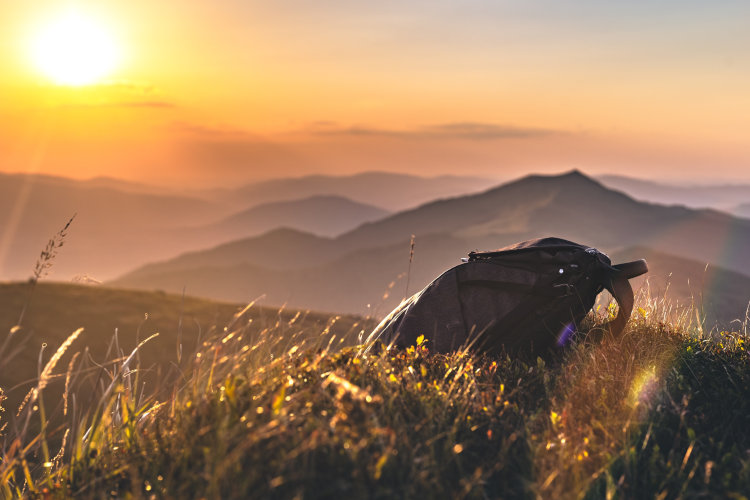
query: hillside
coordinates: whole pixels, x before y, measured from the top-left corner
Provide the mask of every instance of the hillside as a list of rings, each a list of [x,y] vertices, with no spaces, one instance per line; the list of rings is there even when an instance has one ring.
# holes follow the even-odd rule
[[[617,175],[603,175],[595,178],[607,187],[628,193],[632,197],[639,200],[668,205],[676,204],[696,208],[712,208],[729,212],[738,215],[743,215],[737,210],[737,206],[750,198],[750,185],[737,184],[680,186]]]
[[[741,217],[750,218],[750,203],[743,203],[732,208],[731,211],[737,215]]]
[[[224,241],[238,239],[260,234],[279,228],[291,228],[323,236],[336,236],[367,222],[373,221],[387,216],[389,212],[374,206],[356,202],[341,196],[329,196],[320,195],[297,200],[270,202],[254,206],[246,210],[231,215],[217,222],[194,229],[195,235],[210,241]]]
[[[416,234],[416,247],[409,280],[409,294],[419,289],[445,269],[458,263],[470,250],[495,248],[532,237],[556,235],[593,245],[610,254],[635,246],[679,257],[681,263],[667,258],[651,267],[655,273],[672,274],[673,284],[692,282],[692,289],[678,285],[673,298],[685,302],[696,295],[695,280],[708,263],[722,270],[723,281],[734,283],[732,291],[710,290],[711,300],[721,311],[714,316],[726,321],[742,316],[744,307],[734,312],[734,305],[744,298],[733,290],[741,289],[749,271],[743,252],[750,254],[750,223],[718,212],[647,204],[607,188],[575,171],[565,175],[549,177],[533,176],[475,195],[437,201],[362,226],[331,240],[293,231],[277,231],[140,268],[112,282],[118,286],[180,290],[186,285],[191,294],[229,299],[267,292],[270,301],[320,310],[360,313],[368,307],[389,310],[402,298],[409,261],[409,234]],[[683,277],[684,269],[693,269]],[[719,304],[732,304],[731,309]]]
[[[221,199],[240,200],[244,203],[258,204],[279,201],[287,201],[321,195],[341,196],[391,211],[396,211],[417,206],[435,199],[451,197],[467,193],[477,192],[493,185],[496,181],[489,179],[464,176],[447,176],[425,177],[398,173],[380,172],[375,171],[343,176],[325,175],[315,175],[293,178],[276,179],[250,184],[233,190],[217,190],[202,193],[212,199]]]
[[[251,236],[282,227],[296,228],[322,235],[334,236],[366,222],[382,218],[390,211],[381,207],[413,206],[435,198],[476,191],[491,184],[490,180],[467,177],[422,177],[374,172],[348,176],[317,176],[269,181],[241,187],[182,194],[177,188],[165,188],[107,178],[79,180],[37,174],[0,174],[0,279],[25,279],[29,277],[39,253],[50,238],[76,213],[65,250],[59,254],[54,267],[54,278],[67,280],[77,276],[89,276],[99,280],[107,280],[143,264],[168,258],[183,252],[205,248],[207,242],[220,243]]]
[[[621,339],[606,338],[601,342],[576,342],[549,362],[467,354],[433,355],[428,341],[403,351],[363,352],[360,345],[341,349],[327,330],[306,330],[305,335],[321,339],[307,347],[296,341],[284,324],[270,327],[267,337],[249,337],[249,325],[238,325],[203,343],[178,381],[161,380],[157,393],[138,385],[144,364],[136,359],[126,370],[121,360],[110,365],[112,377],[97,385],[97,373],[82,372],[80,359],[71,365],[71,411],[51,407],[50,387],[41,389],[38,411],[27,406],[20,413],[33,423],[29,428],[9,427],[0,465],[0,494],[5,498],[101,498],[105,497],[222,498],[461,498],[743,498],[750,486],[747,450],[750,446],[750,369],[746,349],[747,335],[723,332],[716,340],[702,338],[694,325],[670,323],[653,304],[643,304]],[[262,348],[264,338],[279,338],[286,348],[273,355]],[[89,405],[74,398],[85,391],[94,397]]]
[[[251,262],[256,262],[266,268],[285,268],[297,269],[326,262],[339,255],[342,249],[337,248],[333,239],[321,237],[287,228],[282,228],[270,231],[260,236],[248,238],[218,245],[209,249],[183,253],[177,257],[165,261],[145,265],[127,275],[136,278],[156,272],[168,272],[189,270],[196,267],[213,266],[229,266]],[[118,283],[119,279],[112,282]]]
[[[37,257],[49,239],[75,214],[76,218],[69,232],[70,236],[65,252],[61,252],[56,262],[54,271],[56,275],[67,279],[77,274],[88,274],[100,279],[106,279],[144,262],[173,255],[183,247],[181,243],[165,237],[165,230],[177,225],[202,224],[214,220],[227,212],[227,208],[219,204],[182,196],[138,192],[132,187],[121,190],[117,181],[78,181],[62,178],[38,175],[0,174],[0,279],[25,279],[29,277]]]
[[[71,352],[87,349],[91,360],[97,362],[120,355],[107,352],[117,333],[117,341],[120,349],[127,354],[142,340],[157,332],[160,336],[142,348],[139,358],[144,368],[159,367],[163,376],[170,367],[170,360],[177,361],[178,348],[182,351],[183,361],[193,355],[202,340],[216,334],[216,329],[229,324],[233,318],[254,296],[239,304],[225,303],[160,292],[127,291],[109,288],[42,282],[34,290],[20,330],[10,335],[6,334],[16,325],[30,290],[28,283],[0,283],[0,329],[7,340],[0,355],[0,384],[9,400],[6,405],[16,406],[29,388],[29,382],[37,378],[37,362],[42,345],[48,346],[43,357],[45,362],[76,328],[85,328],[84,332],[71,348]],[[253,323],[252,332],[271,327],[279,328],[276,322],[289,323],[298,312],[256,305],[243,315],[240,324]],[[321,331],[328,323],[330,316],[306,312],[290,324],[287,333],[298,331]],[[345,316],[333,325],[332,331],[340,336],[347,334],[356,320]],[[71,355],[67,355],[60,362],[60,366],[65,367]],[[144,376],[143,380],[155,381],[154,377]]]
[[[359,251],[344,255],[330,262],[305,268],[284,268],[282,258],[280,263],[263,267],[247,263],[240,263],[230,266],[215,266],[200,263],[204,255],[196,254],[191,265],[188,256],[174,261],[168,266],[145,269],[142,275],[133,274],[127,284],[134,287],[147,287],[151,281],[156,281],[165,289],[175,289],[184,285],[192,294],[225,300],[264,294],[269,303],[284,303],[307,309],[364,314],[384,315],[404,297],[408,260],[408,247],[406,243]],[[734,320],[743,318],[750,299],[750,277],[700,262],[640,247],[618,251],[611,255],[616,262],[646,258],[649,263],[649,288],[652,296],[664,298],[678,307],[698,306],[708,326],[718,323],[726,326]],[[428,236],[418,242],[416,256],[412,266],[408,294],[414,293],[444,270],[459,263],[457,256],[466,254],[465,240],[439,236]],[[636,280],[634,286],[641,286],[645,280]],[[433,250],[421,253],[422,246]]]
[[[470,241],[474,238],[491,235],[497,238],[499,247],[520,240],[549,235],[559,235],[574,241],[581,241],[610,251],[626,246],[641,245],[695,259],[715,263],[741,273],[750,273],[745,256],[750,252],[750,222],[711,210],[699,210],[639,202],[622,193],[608,189],[577,171],[557,176],[529,176],[482,193],[429,203],[416,209],[398,213],[381,221],[364,225],[338,238],[337,242],[349,248],[361,248],[407,239],[408,235],[447,234]],[[730,234],[732,245],[727,245]]]
[[[247,248],[263,254],[257,247],[239,243],[221,246],[205,253],[197,252],[163,263],[145,267],[114,282],[119,287],[149,288],[154,282],[167,291],[183,285],[194,295],[221,298],[228,301],[230,297],[251,296],[261,291],[270,303],[287,303],[296,307],[359,314],[368,313],[376,309],[383,313],[399,302],[403,296],[409,256],[408,242],[346,253],[329,240],[306,238],[304,234],[287,231],[275,231],[259,239],[246,242],[258,243],[265,242],[272,238],[285,237],[281,242],[311,242],[312,256],[307,254],[304,247],[281,244],[279,253],[258,264],[251,263],[243,249]],[[440,235],[419,240],[411,274],[409,293],[413,293],[434,276],[433,270],[457,264],[459,256],[464,255],[465,241]],[[304,265],[311,258],[316,258],[315,263]]]

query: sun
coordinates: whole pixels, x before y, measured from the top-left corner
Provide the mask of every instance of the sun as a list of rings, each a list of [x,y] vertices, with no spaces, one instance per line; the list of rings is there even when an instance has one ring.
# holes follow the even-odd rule
[[[63,14],[40,27],[31,44],[31,55],[33,63],[39,72],[56,84],[70,86],[81,86],[99,83],[115,69],[120,59],[120,51],[111,33],[99,20],[76,11],[72,11]]]

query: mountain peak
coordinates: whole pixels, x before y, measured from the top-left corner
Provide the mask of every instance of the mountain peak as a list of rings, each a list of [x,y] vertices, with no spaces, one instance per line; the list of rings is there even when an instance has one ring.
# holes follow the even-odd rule
[[[597,184],[599,183],[591,177],[588,176],[578,169],[574,169],[569,171],[558,174],[544,175],[538,174],[530,175],[520,180],[529,179],[544,180],[556,182],[557,181],[585,181]]]
[[[573,169],[571,170],[563,173],[559,175],[559,177],[576,178],[583,178],[590,179],[590,177],[589,177],[579,170],[577,169]]]
[[[521,178],[516,181],[501,185],[488,191],[487,193],[500,194],[506,195],[516,189],[532,190],[531,193],[543,192],[547,192],[551,189],[558,191],[561,189],[570,194],[575,193],[581,194],[595,192],[606,192],[610,191],[599,182],[593,178],[588,176],[579,170],[575,169],[564,173],[547,175],[539,174],[533,174]]]

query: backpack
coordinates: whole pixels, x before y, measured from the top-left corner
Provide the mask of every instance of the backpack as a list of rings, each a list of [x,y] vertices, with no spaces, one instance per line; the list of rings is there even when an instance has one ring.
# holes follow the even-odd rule
[[[599,293],[607,288],[620,307],[618,314],[605,328],[618,337],[626,325],[633,307],[634,295],[628,280],[648,272],[645,259],[613,266],[608,256],[596,249],[558,238],[543,238],[523,242],[491,252],[471,252],[463,263],[446,271],[422,290],[400,304],[373,330],[368,339],[403,348],[416,344],[419,335],[427,339],[429,351],[445,353],[467,347],[480,352],[543,355],[568,343],[582,320],[592,308]]]

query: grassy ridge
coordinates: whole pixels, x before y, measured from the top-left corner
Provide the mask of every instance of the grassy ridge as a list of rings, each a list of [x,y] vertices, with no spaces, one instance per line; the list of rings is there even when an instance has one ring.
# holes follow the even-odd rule
[[[655,310],[638,309],[622,339],[590,344],[582,340],[555,362],[478,357],[463,352],[447,356],[430,354],[428,342],[407,351],[364,353],[357,346],[341,348],[341,339],[326,327],[293,338],[282,324],[259,331],[244,322],[219,331],[182,365],[182,376],[170,391],[144,392],[131,365],[112,371],[112,383],[98,394],[98,406],[63,417],[61,426],[23,435],[7,430],[0,472],[0,486],[5,496],[176,498],[328,498],[339,495],[360,498],[635,498],[742,497],[750,488],[750,368],[744,333],[721,333],[708,340],[689,328],[659,321]],[[26,410],[29,420],[41,418],[42,399],[36,411]],[[288,337],[282,350],[271,339]]]
[[[44,364],[72,332],[81,327],[85,330],[59,362],[59,366],[66,367],[75,351],[83,351],[80,356],[89,368],[126,355],[141,341],[156,333],[159,337],[138,350],[138,361],[144,377],[151,382],[162,380],[175,364],[179,366],[199,348],[204,339],[211,338],[232,321],[234,315],[245,306],[159,292],[134,291],[95,286],[40,282],[32,292],[29,283],[0,283],[0,332],[15,332],[8,336],[0,358],[0,385],[9,399],[5,406],[16,408],[27,392],[36,382],[40,369],[39,358],[43,345],[47,345],[42,360]],[[265,329],[275,329],[285,341],[308,333],[313,335],[327,327],[331,319],[330,315],[269,308],[256,305],[245,312],[238,322],[256,334]],[[356,328],[357,318],[343,316],[330,327],[340,337],[348,335]],[[56,377],[49,383],[60,394],[62,386],[62,377]],[[26,304],[27,309],[20,329],[14,329]]]

